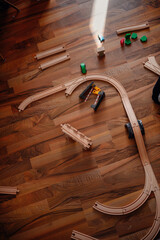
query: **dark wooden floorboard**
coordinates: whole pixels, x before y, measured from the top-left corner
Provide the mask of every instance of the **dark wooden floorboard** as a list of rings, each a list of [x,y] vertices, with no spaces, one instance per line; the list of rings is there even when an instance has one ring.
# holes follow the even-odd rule
[[[66,240],[70,238],[73,229],[103,240],[136,240],[141,239],[152,225],[156,209],[154,196],[152,194],[146,203],[136,211],[126,216],[109,216],[96,211],[92,207],[95,200],[113,206],[122,206],[129,203],[138,197],[144,186],[144,173],[137,150],[134,139],[129,140],[127,131],[124,126],[128,120],[119,96],[112,86],[100,82],[96,83],[107,94],[96,113],[89,107],[95,100],[95,96],[91,96],[86,103],[79,101],[79,95],[89,83],[85,83],[78,87],[72,95],[66,98],[64,91],[32,103],[22,112],[18,113],[18,106],[24,99],[33,94],[81,76],[80,63],[85,62],[89,73],[107,74],[119,80],[126,89],[137,118],[142,120],[145,128],[145,134],[144,139],[149,158],[158,182],[160,183],[160,107],[152,102],[152,89],[159,76],[144,68],[142,63],[147,60],[147,55],[154,55],[160,64],[160,2],[155,0],[109,0],[104,32],[106,57],[99,60],[96,55],[96,45],[90,27],[94,0],[37,0],[27,1],[15,0],[11,2],[20,9],[20,13],[14,18],[16,12],[13,8],[4,9],[0,5],[0,51],[6,59],[4,63],[0,62],[0,173],[0,185],[17,186],[20,191],[16,197],[10,196],[0,196],[0,239],[20,240],[24,239]],[[34,57],[36,53],[62,44],[66,45],[67,51],[71,56],[70,60],[39,72],[38,67],[44,60],[36,61]],[[83,151],[81,146],[77,143],[66,139],[60,128],[60,123],[69,123],[93,140],[93,145],[91,151]],[[150,28],[138,31],[138,39],[130,46],[120,47],[120,39],[125,35],[117,36],[116,30],[122,27],[144,23],[149,20]],[[149,40],[143,44],[140,39],[145,34]],[[101,27],[101,22],[97,22]]]

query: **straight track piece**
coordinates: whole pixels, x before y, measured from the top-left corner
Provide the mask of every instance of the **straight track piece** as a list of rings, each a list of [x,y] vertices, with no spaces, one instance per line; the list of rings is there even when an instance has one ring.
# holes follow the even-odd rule
[[[84,148],[84,149],[88,149],[91,148],[92,142],[92,140],[84,135],[84,134],[80,132],[76,129],[74,128],[69,124],[61,124],[62,133],[63,131],[64,133],[75,141],[79,142]]]
[[[38,53],[35,55],[35,58],[38,60],[52,55],[66,51],[65,47],[63,46],[57,46],[59,47],[49,49]]]
[[[129,32],[133,31],[140,30],[144,29],[149,28],[149,24],[147,21],[145,24],[137,25],[123,28],[116,30],[117,34],[126,33],[124,32]]]
[[[0,186],[0,194],[6,194],[17,195],[15,194],[19,192],[20,191],[16,188],[18,187],[4,186]]]
[[[72,232],[71,239],[76,240],[99,240],[97,239],[87,235],[74,230]]]
[[[70,59],[70,55],[68,54],[63,56],[62,56],[55,59],[49,61],[45,63],[43,63],[38,67],[42,70],[43,70],[57,64],[65,61]]]

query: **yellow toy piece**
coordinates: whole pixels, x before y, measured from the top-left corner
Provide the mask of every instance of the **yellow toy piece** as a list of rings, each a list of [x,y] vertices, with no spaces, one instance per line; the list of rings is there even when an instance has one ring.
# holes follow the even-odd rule
[[[92,93],[96,95],[98,95],[98,93],[102,90],[96,86],[93,88],[93,89]]]

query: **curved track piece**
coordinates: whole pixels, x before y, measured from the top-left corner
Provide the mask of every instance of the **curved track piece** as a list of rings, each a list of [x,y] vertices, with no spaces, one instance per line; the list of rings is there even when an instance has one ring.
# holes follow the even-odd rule
[[[78,240],[99,240],[97,239],[87,235],[74,230],[72,232],[71,239]]]
[[[124,215],[130,213],[134,211],[144,204],[144,203],[148,198],[150,194],[152,189],[152,185],[151,184],[152,180],[151,180],[149,175],[148,174],[147,170],[145,168],[145,185],[143,190],[138,198],[131,203],[125,206],[121,207],[113,207],[107,206],[98,202],[95,203],[93,207],[95,209],[103,213],[113,215]]]
[[[61,85],[60,85],[56,87],[53,87],[44,91],[38,93],[31,96],[27,98],[20,104],[18,108],[20,112],[21,111],[24,110],[29,104],[33,102],[41,99],[51,95],[60,91],[61,91],[65,89],[65,86]]]

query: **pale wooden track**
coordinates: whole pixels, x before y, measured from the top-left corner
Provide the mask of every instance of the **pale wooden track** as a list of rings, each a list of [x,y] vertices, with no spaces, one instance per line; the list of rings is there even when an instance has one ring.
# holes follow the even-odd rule
[[[15,195],[20,191],[16,188],[18,187],[4,186],[0,186],[0,194],[8,194]]]
[[[69,124],[61,124],[62,133],[63,132],[65,133],[67,137],[69,136],[71,138],[75,141],[79,142],[83,147],[83,148],[87,150],[88,149],[90,149],[92,144],[92,140],[86,136],[82,133],[80,132]]]
[[[159,206],[160,198],[160,191],[159,186],[151,166],[148,157],[143,139],[138,123],[137,119],[134,112],[128,97],[127,93],[124,88],[117,80],[110,77],[103,75],[95,74],[93,75],[88,75],[84,77],[81,77],[75,80],[70,82],[53,88],[32,96],[22,102],[19,107],[19,110],[23,110],[28,104],[41,98],[48,96],[52,94],[66,89],[65,93],[67,96],[72,94],[73,91],[81,84],[87,81],[93,80],[98,81],[103,81],[109,83],[114,86],[119,93],[121,97],[123,105],[130,122],[133,129],[134,134],[141,161],[144,168],[145,174],[145,185],[143,190],[141,194],[135,201],[128,205],[118,208],[108,207],[98,202],[96,202],[93,208],[103,213],[114,215],[120,215],[127,214],[134,211],[140,207],[146,201],[152,191],[154,193],[156,201],[156,215],[152,226],[149,232],[142,239],[150,240],[154,238],[157,234],[160,228],[160,204]]]
[[[49,56],[59,53],[66,51],[65,47],[63,46],[58,46],[58,47],[50,49],[40,52],[35,55],[35,57],[37,60],[42,59]]]
[[[149,58],[148,56],[148,61],[143,63],[145,68],[146,68],[155,73],[158,75],[160,75],[160,67],[156,60],[154,56],[150,56]]]
[[[81,233],[77,231],[73,230],[72,232],[71,239],[78,240],[82,240],[80,239],[85,240],[99,240],[96,238],[94,238],[85,234]]]
[[[115,32],[117,32],[117,34],[119,34],[132,31],[141,30],[147,28],[149,28],[149,24],[147,21],[145,24],[137,25],[123,28],[119,29]]]

